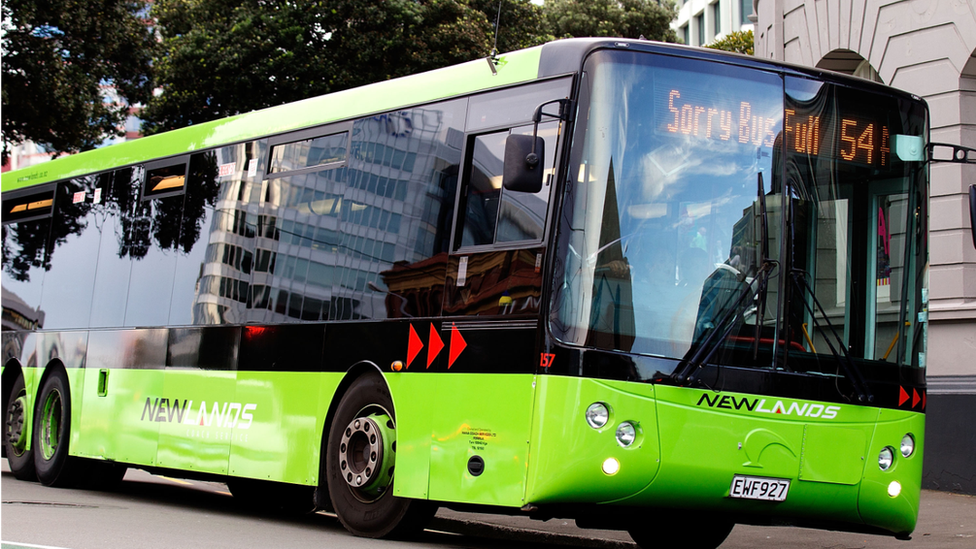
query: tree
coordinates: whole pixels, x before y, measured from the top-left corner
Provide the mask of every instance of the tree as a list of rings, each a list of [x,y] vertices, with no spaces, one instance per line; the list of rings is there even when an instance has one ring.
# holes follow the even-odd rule
[[[487,56],[490,51],[491,25],[484,14],[462,0],[391,0],[370,3],[359,0],[295,0],[288,2],[267,2],[259,0],[156,0],[150,13],[157,19],[162,40],[160,54],[156,59],[157,82],[161,90],[142,113],[145,133],[154,133],[245,112]],[[514,4],[528,4],[525,0],[507,0]]]
[[[56,153],[74,152],[93,148],[110,136],[123,134],[122,125],[128,115],[128,106],[147,101],[152,93],[150,71],[155,39],[144,18],[146,7],[145,0],[8,0],[3,3],[2,72],[2,156],[5,163],[12,146],[27,141],[32,141]],[[104,87],[113,87],[123,104],[107,102],[103,93]]]
[[[489,39],[495,40],[494,24],[498,21],[497,44],[496,48],[498,52],[507,52],[539,45],[554,39],[546,17],[545,8],[526,0],[468,0],[471,7],[484,14],[491,26]],[[500,15],[498,5],[501,4]]]
[[[609,36],[631,38],[638,38],[642,36],[648,39],[670,42],[677,42],[677,35],[670,27],[670,23],[676,16],[677,12],[674,3],[670,1],[660,3],[656,0],[547,0],[543,7],[554,36],[561,37]]]
[[[497,51],[504,52],[540,44],[559,36],[615,36],[676,41],[676,34],[668,27],[676,12],[672,1],[660,6],[655,0],[548,0],[542,8],[527,0],[502,0],[498,18],[499,0],[291,0],[287,2],[269,2],[265,0],[155,0],[151,11],[162,39],[155,62],[156,81],[160,91],[142,112],[144,133],[151,134],[488,56],[497,38]],[[493,27],[500,18],[497,35]]]
[[[709,48],[749,55],[754,55],[754,37],[752,29],[745,31],[737,31],[729,33],[721,39],[713,43],[705,46]]]

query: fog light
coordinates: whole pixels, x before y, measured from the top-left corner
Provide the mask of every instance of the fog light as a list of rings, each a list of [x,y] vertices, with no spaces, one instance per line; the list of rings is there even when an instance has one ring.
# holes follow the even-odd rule
[[[901,441],[900,450],[902,455],[906,458],[910,456],[914,453],[915,447],[915,442],[913,436],[909,433],[904,435]]]
[[[885,447],[880,451],[878,459],[878,465],[881,470],[884,471],[888,470],[891,466],[893,462],[894,458],[894,453],[893,449],[889,447]]]
[[[618,427],[616,431],[616,439],[619,445],[625,448],[629,446],[635,441],[637,433],[635,426],[629,422],[623,422]]]
[[[902,487],[898,481],[892,481],[888,487],[888,495],[893,498],[899,495]]]
[[[610,476],[615,475],[619,471],[620,467],[619,461],[612,457],[610,457],[603,462],[602,469],[605,474]]]
[[[595,429],[599,429],[603,427],[608,423],[610,414],[609,409],[603,402],[597,402],[590,405],[585,412],[585,417],[588,424]]]

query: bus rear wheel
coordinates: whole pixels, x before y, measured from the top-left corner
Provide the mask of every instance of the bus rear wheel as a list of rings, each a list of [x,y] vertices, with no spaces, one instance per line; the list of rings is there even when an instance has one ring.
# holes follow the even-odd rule
[[[326,450],[326,476],[330,498],[340,522],[354,535],[373,538],[401,537],[422,531],[436,509],[429,502],[395,497],[392,492],[396,447],[396,428],[392,399],[385,382],[379,375],[367,374],[356,379],[341,399],[331,426]]]
[[[628,532],[634,541],[643,549],[668,549],[672,548],[691,549],[716,549],[722,544],[731,532],[734,526],[733,522],[716,518],[704,517],[693,522],[680,519],[672,520],[663,518],[636,528],[629,529]]]
[[[28,435],[27,414],[28,406],[23,374],[19,374],[5,400],[3,446],[5,455],[12,473],[19,480],[36,480],[33,452],[27,448]]]
[[[54,369],[44,380],[39,396],[34,416],[33,442],[34,464],[38,480],[46,486],[68,486],[73,484],[72,465],[68,452],[68,446],[70,435],[71,402],[67,377],[61,369]]]

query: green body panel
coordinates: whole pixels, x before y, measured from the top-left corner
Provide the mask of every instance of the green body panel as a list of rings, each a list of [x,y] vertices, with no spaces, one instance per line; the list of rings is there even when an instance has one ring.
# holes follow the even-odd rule
[[[71,454],[84,457],[105,458],[136,464],[309,485],[317,484],[322,431],[329,404],[342,375],[321,373],[232,372],[228,371],[114,369],[109,371],[107,394],[99,397],[98,375],[93,372],[85,378],[83,370],[68,370],[72,380],[73,424]],[[84,399],[84,408],[78,405],[79,397]],[[86,379],[76,384],[74,378]]]
[[[862,464],[866,461],[868,434],[864,428],[850,428],[817,424],[805,424],[800,459],[799,479],[805,481],[824,482],[851,485],[857,484],[861,480],[863,469]]]
[[[539,383],[530,457],[527,504],[592,502],[636,506],[701,509],[737,514],[862,523],[896,532],[911,532],[917,519],[924,431],[923,414],[884,409],[663,386],[550,376],[542,376]],[[786,502],[774,502],[728,498],[734,474],[789,479],[791,484]],[[592,402],[604,402],[612,410],[609,424],[599,430],[588,427],[583,413]],[[625,450],[616,443],[613,433],[622,420],[640,424],[638,441]],[[877,467],[877,455],[887,445],[896,450],[895,464],[886,472]],[[902,436],[907,433],[915,435],[916,451],[907,459],[897,453]],[[601,464],[609,457],[617,458],[621,469],[613,476],[602,473]],[[896,480],[902,485],[900,496],[888,496],[889,483]]]
[[[426,404],[431,417],[430,478],[429,498],[434,500],[517,507],[523,505],[535,376],[523,374],[501,374],[495,375],[446,373],[427,375],[427,388],[422,399]],[[476,477],[468,472],[468,460],[477,455],[484,459],[484,472]]]
[[[386,373],[385,378],[390,389],[394,404],[397,428],[396,468],[393,487],[395,496],[422,499],[428,498],[432,417],[436,407],[430,396],[430,386],[428,376],[403,373]]]
[[[297,484],[314,485],[318,483],[320,457],[324,423],[333,395],[343,376],[338,373],[272,372],[238,372],[236,402],[244,406],[251,404],[255,406],[251,412],[254,421],[245,428],[245,421],[239,421],[232,433],[229,475],[259,479],[272,479]]]
[[[882,408],[870,443],[864,477],[860,486],[858,508],[864,523],[898,532],[909,533],[914,530],[919,510],[925,428],[925,418],[924,414]],[[881,471],[877,465],[878,455],[885,446],[893,447],[896,459],[887,471]],[[907,432],[915,437],[915,452],[906,459],[899,452],[900,441]],[[888,493],[888,487],[893,480],[901,484],[901,493],[893,498]]]
[[[584,502],[609,502],[630,496],[638,492],[653,480],[659,467],[658,424],[654,397],[656,389],[654,385],[558,376],[540,376],[538,383],[531,446],[528,485],[526,502],[533,504]],[[610,422],[599,430],[591,428],[586,422],[584,413],[593,402],[604,402],[611,410]],[[630,421],[638,426],[638,438],[629,448],[622,448],[615,440],[615,430],[621,421]],[[611,476],[602,471],[604,461],[612,457],[619,461],[620,471]]]
[[[2,174],[2,192],[33,185],[68,178],[142,162],[150,159],[166,157],[347,119],[537,79],[541,46],[499,56],[494,75],[485,59],[480,59],[459,65],[348,90],[189,127],[74,155]]]
[[[239,402],[236,398],[236,371],[213,371],[171,370],[167,369],[164,373],[163,391],[156,395],[147,395],[143,408],[153,406],[149,400],[159,399],[154,420],[158,427],[157,466],[221,474],[227,474],[231,441],[235,433],[233,428],[227,428],[232,421],[227,411],[231,403]]]
[[[72,384],[72,422],[73,430],[70,454],[99,459],[107,459],[139,465],[153,466],[158,464],[156,460],[162,422],[148,420],[153,412],[145,409],[146,399],[160,398],[164,393],[164,371],[145,369],[112,369],[108,371],[107,395],[98,396],[98,375],[84,375],[85,383],[77,388]],[[84,370],[75,370],[81,375]],[[73,377],[69,369],[69,380]]]
[[[670,506],[688,508],[709,508],[719,511],[791,516],[850,521],[857,516],[857,487],[836,482],[861,475],[865,462],[863,452],[845,452],[833,459],[829,448],[812,448],[813,440],[804,449],[804,435],[806,424],[819,424],[844,427],[847,438],[859,437],[847,431],[858,431],[865,441],[872,436],[878,409],[820,403],[671,387],[658,387],[658,404],[662,454],[662,468],[656,480],[645,490],[627,502],[638,505],[652,505],[667,501]],[[787,500],[780,503],[727,498],[734,474],[787,479],[792,480]],[[808,454],[804,463],[830,482],[803,481],[798,478],[804,451]],[[805,417],[814,403],[818,411],[829,406],[837,412],[835,418]],[[703,397],[720,399],[714,408],[708,406]]]

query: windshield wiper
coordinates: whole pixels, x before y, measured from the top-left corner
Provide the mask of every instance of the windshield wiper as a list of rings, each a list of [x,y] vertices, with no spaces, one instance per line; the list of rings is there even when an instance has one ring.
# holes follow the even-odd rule
[[[672,380],[681,385],[687,385],[694,381],[702,367],[710,360],[720,346],[718,342],[724,341],[730,334],[736,325],[736,320],[745,312],[747,305],[759,296],[754,348],[754,359],[757,355],[764,315],[769,276],[779,263],[769,258],[768,221],[762,171],[757,174],[757,199],[760,209],[760,246],[761,264],[750,286],[750,291],[744,291],[735,302],[733,307],[726,308],[718,321],[714,324],[711,332],[695,346],[688,350],[671,376]]]
[[[705,338],[700,340],[699,344],[689,349],[671,376],[672,380],[681,385],[686,385],[692,383],[701,369],[713,356],[720,346],[718,342],[723,341],[728,337],[737,324],[736,320],[745,312],[749,303],[754,301],[759,292],[765,292],[768,279],[775,265],[775,262],[764,262],[750,286],[750,291],[744,291],[735,302],[734,306],[724,309],[723,314]]]
[[[837,351],[832,343],[830,337],[825,337],[824,340],[839,365],[845,377],[850,381],[859,402],[864,403],[870,403],[874,401],[874,397],[860,371],[854,362],[836,329],[829,319],[824,309],[806,279],[806,273],[798,269],[793,269],[791,273],[791,277],[798,290],[803,294],[809,295],[819,311],[823,320],[842,353]],[[816,312],[807,300],[803,297],[802,301],[807,311],[811,316],[815,327],[820,326]]]

